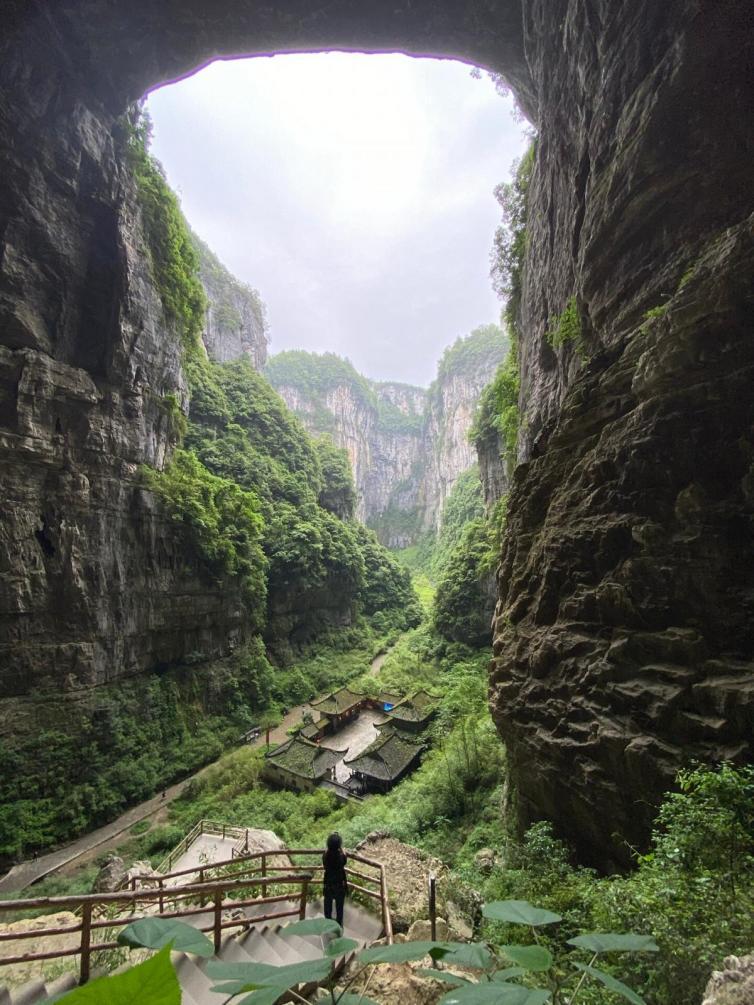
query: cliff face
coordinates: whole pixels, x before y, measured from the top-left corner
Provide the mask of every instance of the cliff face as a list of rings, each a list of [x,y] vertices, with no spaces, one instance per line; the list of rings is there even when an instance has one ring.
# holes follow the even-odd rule
[[[208,303],[206,323],[202,338],[210,358],[218,362],[234,361],[243,358],[248,358],[256,370],[260,370],[267,360],[268,330],[265,307],[257,291],[236,279],[225,267],[207,245],[193,234],[195,245],[199,255],[199,276],[205,291]]]
[[[443,505],[458,476],[476,463],[476,453],[468,438],[478,397],[506,351],[506,342],[497,326],[489,326],[456,343],[441,361],[435,382],[427,389],[392,382],[378,383],[367,380],[347,362],[329,354],[283,353],[271,358],[265,374],[308,429],[315,434],[328,434],[349,453],[357,491],[357,516],[374,529],[388,547],[404,547],[415,542],[421,532],[438,531]]]
[[[26,100],[45,125],[45,145],[33,151],[9,137],[27,134],[23,107],[2,119],[4,208],[12,188],[15,216],[4,223],[0,281],[0,326],[5,344],[0,351],[0,458],[4,496],[0,552],[0,680],[3,698],[51,688],[58,693],[132,674],[196,650],[216,654],[237,642],[243,626],[238,593],[203,573],[178,527],[171,525],[151,495],[140,488],[139,465],[162,466],[171,440],[166,394],[186,398],[178,339],[165,330],[161,304],[151,280],[134,190],[117,157],[111,122],[98,120],[79,105],[56,92],[54,82],[46,77],[27,87]]]
[[[615,5],[525,4],[525,36],[540,102],[540,135],[529,198],[529,230],[522,312],[522,433],[500,570],[491,693],[493,710],[507,747],[520,823],[551,817],[587,859],[605,866],[628,861],[628,845],[643,845],[658,794],[672,784],[676,770],[694,756],[708,761],[752,757],[754,567],[749,560],[754,539],[752,349],[752,134],[741,125],[752,120],[752,91],[744,84],[752,57],[743,4],[678,3]],[[583,343],[553,351],[544,336],[572,296],[582,319]],[[625,846],[610,841],[615,831],[625,836]]]

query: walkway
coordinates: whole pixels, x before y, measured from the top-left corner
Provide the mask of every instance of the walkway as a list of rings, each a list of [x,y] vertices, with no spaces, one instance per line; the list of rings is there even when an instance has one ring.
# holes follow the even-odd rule
[[[153,815],[168,803],[179,798],[192,776],[166,789],[165,799],[159,794],[128,810],[112,822],[85,835],[63,848],[16,865],[0,880],[0,894],[19,893],[29,886],[75,860],[93,849],[126,831],[137,822]],[[281,743],[287,739],[287,729],[300,723],[304,710],[309,706],[305,703],[290,709],[279,726],[269,731],[271,744]],[[370,675],[378,673],[386,658],[388,653],[377,655],[371,664]],[[266,741],[265,730],[251,746],[263,746]]]
[[[16,865],[0,881],[0,893],[20,892],[27,887],[78,858],[84,854],[127,830],[137,822],[156,813],[169,802],[179,797],[190,779],[186,779],[166,789],[165,799],[159,794],[127,811],[114,821],[85,835],[74,842],[58,850]]]
[[[381,711],[366,709],[360,712],[357,718],[339,730],[335,735],[322,738],[319,742],[319,746],[337,750],[347,749],[345,757],[350,759],[356,756],[368,747],[380,735],[374,725],[385,721],[385,716]],[[343,784],[351,777],[351,769],[342,760],[337,763],[335,770],[335,776],[337,781]]]

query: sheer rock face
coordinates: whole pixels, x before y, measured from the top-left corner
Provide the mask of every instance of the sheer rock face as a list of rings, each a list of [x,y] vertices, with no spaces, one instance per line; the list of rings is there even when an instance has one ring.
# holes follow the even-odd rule
[[[0,171],[0,333],[0,463],[2,467],[3,511],[0,520],[0,691],[5,700],[33,692],[70,693],[179,659],[188,652],[223,653],[242,635],[243,613],[236,588],[207,575],[179,529],[169,523],[153,496],[140,487],[139,465],[162,466],[171,447],[166,394],[186,400],[178,339],[165,328],[160,301],[153,287],[133,187],[118,156],[111,120],[97,115],[56,87],[54,63],[48,74],[22,76],[24,104],[4,105],[0,125],[2,167]],[[5,729],[18,725],[13,715],[3,715]],[[5,62],[2,75],[14,77],[14,66]]]
[[[7,0],[0,43],[0,337],[3,344],[0,422],[4,496],[0,585],[4,694],[34,686],[44,676],[54,688],[115,676],[206,645],[225,645],[242,621],[238,607],[191,562],[179,535],[134,486],[138,463],[161,463],[170,442],[159,398],[184,391],[176,342],[158,321],[156,295],[144,271],[143,240],[113,144],[114,117],[149,87],[187,72],[216,55],[335,48],[396,49],[462,57],[506,72],[540,133],[530,196],[531,221],[522,315],[522,397],[525,419],[501,565],[491,698],[507,746],[521,823],[549,815],[590,860],[607,866],[626,857],[610,836],[619,831],[638,844],[646,837],[652,804],[683,758],[751,755],[754,566],[750,563],[754,504],[751,274],[752,113],[750,4],[746,0],[635,2],[544,0],[338,4],[317,7],[307,2],[92,0],[68,4]],[[573,296],[585,320],[586,365],[570,346],[553,354],[543,335]],[[642,331],[643,312],[668,304],[665,315]]]
[[[477,367],[439,375],[430,390],[398,383],[367,383],[375,396],[367,400],[361,383],[340,383],[321,395],[289,382],[277,382],[273,371],[270,376],[278,392],[312,434],[329,433],[336,444],[348,452],[357,492],[357,518],[375,529],[383,543],[396,549],[412,544],[423,531],[439,529],[443,505],[457,478],[477,461],[475,450],[468,438],[479,396],[501,359],[482,359]],[[379,402],[387,402],[412,421],[404,425],[383,419]]]
[[[508,745],[513,795],[521,826],[547,816],[576,844],[582,858],[607,868],[628,862],[628,843],[643,846],[658,797],[690,758],[751,757],[754,693],[752,457],[754,453],[752,254],[752,92],[746,89],[752,42],[743,4],[560,4],[561,19],[544,2],[524,4],[530,64],[540,99],[540,133],[530,199],[531,220],[521,324],[523,431],[500,570],[491,685],[492,712]],[[584,318],[584,364],[572,345],[553,353],[543,335],[573,295]]]
[[[220,363],[247,358],[255,369],[262,370],[267,358],[268,332],[265,307],[257,291],[235,278],[211,250],[201,240],[195,240],[199,256],[199,276],[207,297],[206,322],[202,337],[207,353],[212,360]]]

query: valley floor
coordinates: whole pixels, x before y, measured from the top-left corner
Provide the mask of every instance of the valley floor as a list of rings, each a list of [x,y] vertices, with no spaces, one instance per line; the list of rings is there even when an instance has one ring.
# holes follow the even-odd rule
[[[109,823],[94,830],[62,848],[17,864],[0,878],[0,896],[20,892],[44,878],[76,862],[95,850],[103,852],[123,844],[122,835],[137,823],[154,817],[166,808],[167,804],[181,797],[189,784],[207,769],[202,770],[131,808]],[[278,725],[270,729],[269,738],[272,745],[284,742],[288,737],[288,730],[300,724],[303,713],[310,703],[304,703],[290,708]],[[369,743],[376,734],[368,715],[362,723],[361,717],[354,725],[354,736],[344,737],[345,730],[336,737],[329,738],[323,745],[334,745],[335,740],[343,741],[347,746],[362,749],[367,744],[361,734],[365,728]],[[378,674],[388,656],[387,651],[376,655],[370,664],[369,676]],[[266,736],[263,731],[258,738],[248,745],[255,748],[266,746]]]

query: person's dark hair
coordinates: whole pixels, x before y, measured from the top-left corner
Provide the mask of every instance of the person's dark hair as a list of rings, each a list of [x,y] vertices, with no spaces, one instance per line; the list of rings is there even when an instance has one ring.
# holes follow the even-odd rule
[[[336,831],[327,837],[327,848],[325,854],[327,861],[334,864],[340,861],[343,854],[341,837]]]

